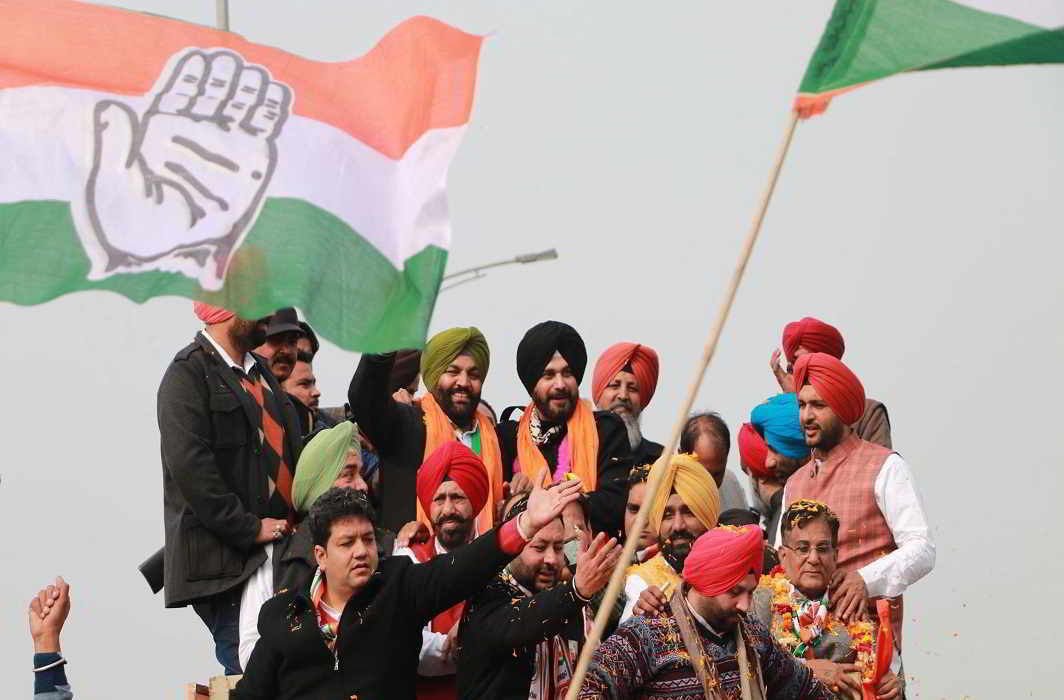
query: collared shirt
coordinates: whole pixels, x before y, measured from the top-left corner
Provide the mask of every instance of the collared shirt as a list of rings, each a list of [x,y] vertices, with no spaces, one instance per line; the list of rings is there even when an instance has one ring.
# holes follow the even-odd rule
[[[206,338],[219,354],[222,359],[231,367],[238,370],[246,375],[250,375],[251,370],[256,364],[255,357],[249,352],[244,354],[244,362],[242,366],[233,360],[224,349],[212,336],[205,328],[199,332]]]
[[[706,621],[702,616],[697,613],[692,606],[688,605],[688,609],[697,622],[714,636],[722,640],[727,640],[728,636],[719,632]]]
[[[885,519],[897,546],[895,550],[857,570],[866,584],[868,597],[896,597],[902,595],[908,587],[930,572],[935,565],[936,549],[910,466],[896,453],[892,453],[885,461],[874,483],[874,498]],[[781,517],[774,537],[777,548],[782,542]],[[789,503],[785,485],[783,503]],[[823,461],[816,459],[817,468]]]
[[[480,445],[479,422],[474,418],[472,430],[464,431],[460,428],[454,425],[455,438],[462,444],[469,448],[478,455],[480,455]]]

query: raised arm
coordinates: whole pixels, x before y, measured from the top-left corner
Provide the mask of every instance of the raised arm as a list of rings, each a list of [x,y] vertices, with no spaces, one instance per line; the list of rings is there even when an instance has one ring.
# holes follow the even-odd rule
[[[396,355],[394,352],[379,355],[363,354],[349,386],[348,401],[354,419],[365,434],[382,454],[393,452],[400,437],[398,433],[399,419],[399,407],[393,398],[390,389],[390,376]]]
[[[530,494],[528,508],[521,515],[482,535],[469,544],[445,555],[438,556],[426,563],[409,566],[404,573],[403,586],[404,600],[411,601],[414,614],[423,623],[452,606],[471,597],[483,588],[510,561],[540,529],[558,517],[566,505],[580,498],[581,483],[577,478],[544,489],[541,485],[547,476],[545,468],[538,476],[535,487]]]
[[[158,392],[157,410],[163,465],[198,520],[213,533],[231,546],[247,550],[253,547],[260,532],[260,518],[245,509],[239,498],[223,479],[215,459],[211,415],[211,401],[233,401],[235,410],[240,400],[229,394],[211,397],[201,372],[193,362],[185,360],[171,364],[164,376]]]

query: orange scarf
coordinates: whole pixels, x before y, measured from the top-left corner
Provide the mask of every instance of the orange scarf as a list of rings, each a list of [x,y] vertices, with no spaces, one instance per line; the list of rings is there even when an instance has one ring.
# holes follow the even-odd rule
[[[477,517],[478,531],[483,534],[494,527],[494,512],[496,504],[503,499],[503,474],[500,448],[494,426],[490,419],[478,411],[475,415],[479,430],[481,445],[480,457],[484,464],[488,474],[490,497]],[[426,393],[420,399],[420,406],[423,412],[426,431],[424,458],[426,459],[447,440],[456,440],[454,425],[430,393]],[[425,524],[431,533],[434,528],[428,516],[417,501],[417,520]]]
[[[580,477],[584,491],[594,491],[597,484],[598,435],[597,428],[590,402],[578,399],[576,410],[567,422],[567,438],[570,442],[571,450],[570,472]],[[530,424],[532,413],[536,409],[534,403],[530,403],[524,411],[519,424],[517,439],[517,454],[520,470],[532,479],[544,468],[548,466],[539,446],[531,439]],[[552,477],[548,474],[548,483]]]

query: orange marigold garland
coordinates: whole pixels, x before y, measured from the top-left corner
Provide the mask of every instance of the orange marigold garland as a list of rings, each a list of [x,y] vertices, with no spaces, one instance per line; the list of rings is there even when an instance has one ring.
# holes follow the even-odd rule
[[[772,592],[772,634],[782,647],[799,658],[813,658],[811,651],[818,641],[821,634],[842,624],[829,613],[819,626],[815,619],[803,618],[799,615],[799,605],[795,597],[796,589],[783,573],[776,573],[762,578],[759,585]],[[855,663],[865,683],[878,681],[877,672],[877,625],[866,619],[844,625],[851,638],[856,655]]]

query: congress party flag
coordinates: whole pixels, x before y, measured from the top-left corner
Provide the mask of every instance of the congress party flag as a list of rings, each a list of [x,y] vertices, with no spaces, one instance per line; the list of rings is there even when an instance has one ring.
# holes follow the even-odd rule
[[[177,295],[223,306],[251,319],[285,306],[298,306],[323,336],[350,350],[377,351],[422,345],[444,269],[451,235],[445,187],[448,168],[470,117],[481,39],[424,16],[401,23],[360,59],[331,63],[309,60],[206,27],[94,5],[62,0],[0,0],[0,299],[31,306],[79,290],[111,290],[138,302],[160,295]]]
[[[1051,63],[1064,63],[1064,0],[838,0],[801,83],[794,107],[803,118],[822,113],[833,96],[872,81],[902,72],[964,67]]]

